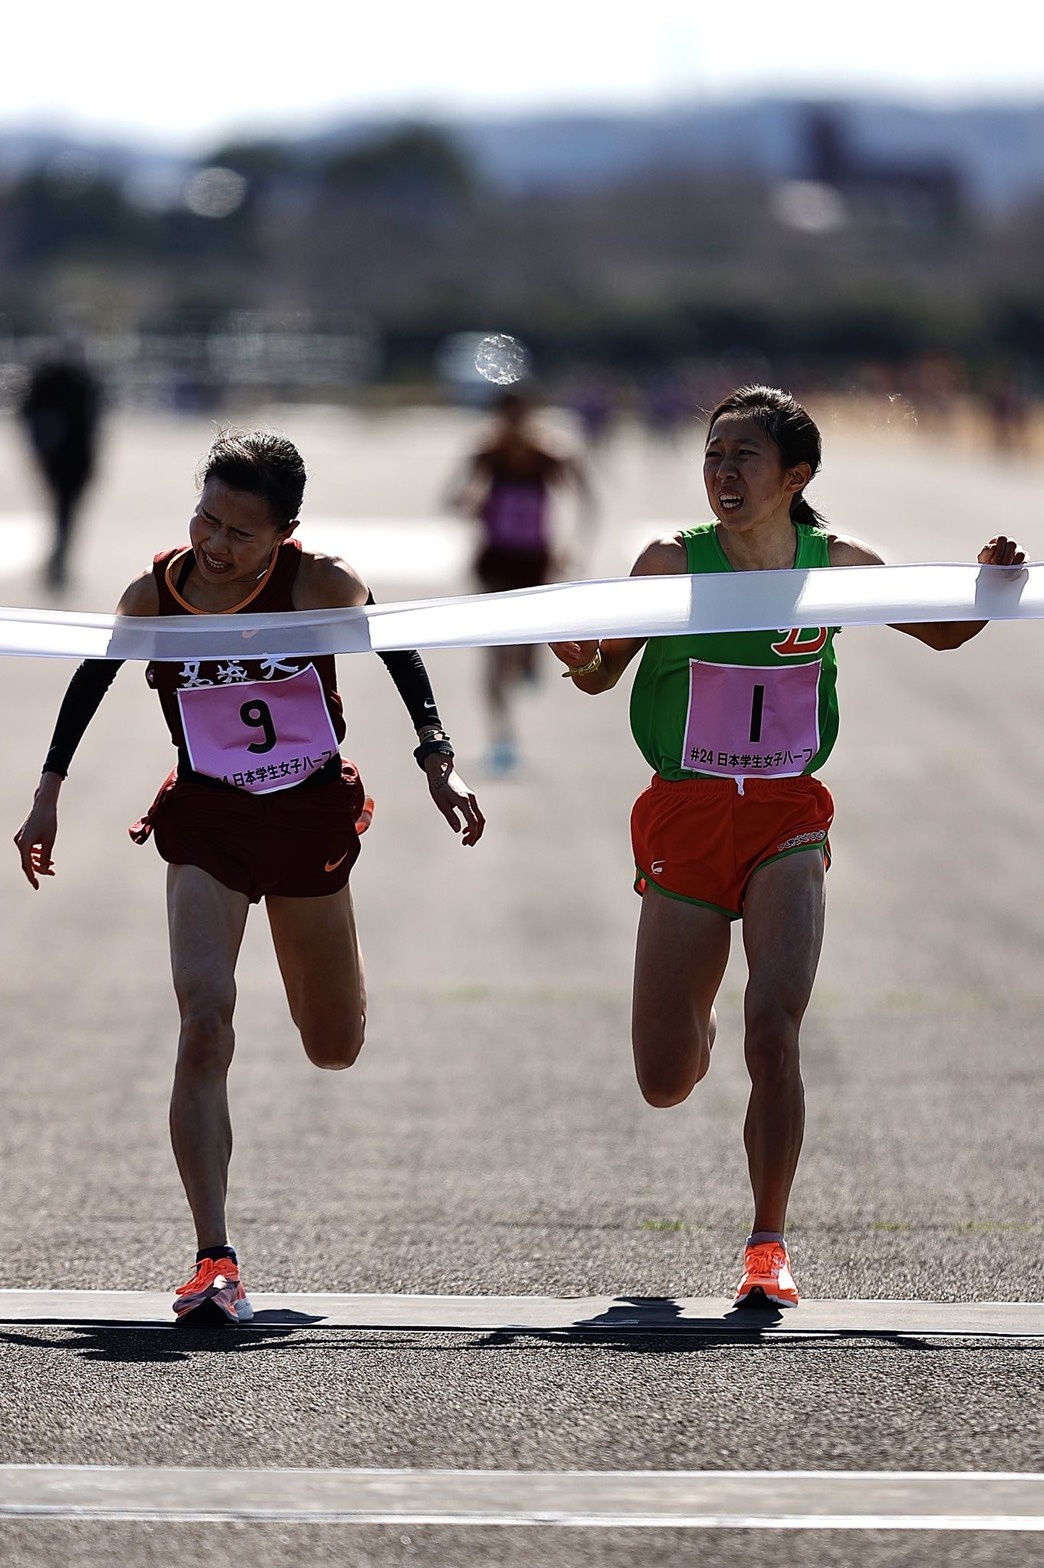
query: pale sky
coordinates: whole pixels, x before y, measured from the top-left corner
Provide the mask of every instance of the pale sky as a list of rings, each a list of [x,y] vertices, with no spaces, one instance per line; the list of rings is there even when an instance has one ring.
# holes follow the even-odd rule
[[[644,108],[666,102],[716,100],[753,93],[836,95],[866,90],[924,103],[1044,99],[1044,22],[1040,8],[1023,0],[992,0],[986,7],[963,0],[875,0],[864,8],[843,0],[634,0],[595,5],[583,0],[441,0],[384,0],[367,9],[361,0],[253,0],[241,7],[194,0],[147,4],[140,0],[57,0],[54,6],[18,0],[5,9],[0,130],[27,123],[138,138],[159,146],[190,150],[229,133],[307,130],[341,117],[381,113],[445,116],[557,109]]]

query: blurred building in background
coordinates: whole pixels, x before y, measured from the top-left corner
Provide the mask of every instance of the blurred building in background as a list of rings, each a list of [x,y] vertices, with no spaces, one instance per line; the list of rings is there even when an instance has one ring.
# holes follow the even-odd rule
[[[953,156],[926,157],[910,153],[886,156],[859,149],[852,141],[844,109],[819,104],[808,111],[806,130],[808,178],[835,197],[841,222],[851,215],[915,231],[934,230],[957,235],[963,226],[966,210],[965,178]]]
[[[115,403],[201,409],[265,398],[332,400],[427,392],[439,386],[439,347],[465,334],[510,333],[526,344],[544,387],[572,401],[596,442],[626,406],[661,437],[741,374],[756,374],[808,389],[889,386],[922,399],[942,418],[949,399],[976,396],[995,410],[1036,400],[1044,375],[1044,286],[1038,260],[1044,235],[1044,106],[928,111],[866,101],[821,106],[769,100],[628,116],[578,116],[454,125],[350,124],[307,139],[220,146],[195,164],[48,142],[0,142],[0,393],[12,407],[29,364],[63,312],[74,311]]]

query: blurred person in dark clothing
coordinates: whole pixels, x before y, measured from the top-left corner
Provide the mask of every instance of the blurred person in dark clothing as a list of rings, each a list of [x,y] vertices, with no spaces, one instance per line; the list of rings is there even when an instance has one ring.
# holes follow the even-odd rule
[[[1015,367],[1000,363],[993,367],[982,390],[981,400],[994,452],[1001,455],[1026,456],[1031,449],[1032,419],[1032,404],[1023,378]]]
[[[87,367],[81,347],[67,341],[54,356],[42,361],[33,371],[19,410],[35,460],[51,497],[54,524],[53,543],[44,574],[48,588],[60,590],[66,586],[68,553],[83,497],[94,470],[101,399],[99,385]]]

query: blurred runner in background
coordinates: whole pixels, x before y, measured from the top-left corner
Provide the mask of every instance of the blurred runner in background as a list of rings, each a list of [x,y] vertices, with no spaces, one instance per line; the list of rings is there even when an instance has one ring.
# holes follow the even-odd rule
[[[518,390],[501,394],[494,405],[496,420],[491,433],[469,460],[464,482],[451,496],[451,503],[480,524],[480,538],[473,569],[482,592],[504,592],[532,587],[575,572],[577,561],[556,544],[552,515],[552,492],[571,486],[578,495],[580,529],[587,535],[594,523],[593,496],[585,466],[576,455],[554,450],[551,443],[531,426],[532,401]],[[512,701],[520,682],[536,679],[536,646],[492,647],[485,651],[485,691],[491,730],[490,769],[496,774],[514,769],[519,753]]]

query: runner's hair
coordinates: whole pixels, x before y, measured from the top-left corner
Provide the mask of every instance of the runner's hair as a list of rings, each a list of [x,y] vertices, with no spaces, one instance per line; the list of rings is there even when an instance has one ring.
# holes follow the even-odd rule
[[[201,490],[210,478],[217,478],[233,490],[259,495],[267,501],[280,531],[285,530],[298,516],[306,481],[305,467],[296,447],[285,436],[265,431],[242,432],[228,428],[221,430],[195,476]]]
[[[708,417],[708,432],[720,415],[743,414],[759,425],[778,448],[783,468],[791,468],[800,463],[808,464],[813,478],[821,466],[822,448],[820,432],[808,412],[790,393],[778,388],[753,385],[737,389],[721,400]],[[791,497],[790,521],[808,526],[820,526],[826,520],[806,501],[803,489]]]

